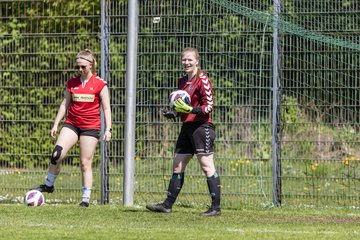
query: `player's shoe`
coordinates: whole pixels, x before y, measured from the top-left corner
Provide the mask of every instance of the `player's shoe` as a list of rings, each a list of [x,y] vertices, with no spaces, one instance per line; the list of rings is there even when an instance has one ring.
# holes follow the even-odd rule
[[[165,207],[163,203],[159,203],[161,204],[151,205],[146,205],[146,208],[151,211],[154,212],[169,213],[171,213],[171,208],[169,208]]]
[[[221,214],[221,210],[220,208],[216,208],[210,207],[207,211],[201,214],[201,216],[209,217],[214,216],[220,216]]]
[[[81,202],[79,205],[79,207],[85,207],[85,208],[89,207],[89,203],[87,202]]]
[[[50,187],[44,184],[40,185],[39,187],[31,189],[32,190],[37,190],[41,192],[45,192],[50,193],[54,192],[54,186],[50,186]]]

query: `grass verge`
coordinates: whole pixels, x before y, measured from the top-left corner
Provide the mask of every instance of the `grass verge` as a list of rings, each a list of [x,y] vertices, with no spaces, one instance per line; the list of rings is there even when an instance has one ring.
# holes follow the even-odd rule
[[[337,208],[265,208],[223,209],[222,216],[218,217],[206,218],[198,216],[204,209],[175,206],[171,214],[158,214],[147,211],[143,206],[133,207],[124,207],[120,205],[109,205],[103,206],[93,205],[88,208],[80,208],[76,205],[46,205],[39,207],[28,207],[18,204],[2,204],[0,208],[0,239],[97,239],[219,239],[333,239],[360,239],[360,231],[358,227],[360,222],[360,209]]]

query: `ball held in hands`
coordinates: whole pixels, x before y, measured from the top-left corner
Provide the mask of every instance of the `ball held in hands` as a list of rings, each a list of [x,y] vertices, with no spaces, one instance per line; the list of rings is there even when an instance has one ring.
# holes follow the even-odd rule
[[[174,104],[178,99],[182,99],[186,104],[190,105],[191,101],[189,93],[183,90],[174,90],[169,96],[169,104],[170,108],[174,109]]]
[[[192,107],[187,104],[180,98],[174,102],[174,110],[178,112],[185,113],[191,113],[193,109],[193,107]]]

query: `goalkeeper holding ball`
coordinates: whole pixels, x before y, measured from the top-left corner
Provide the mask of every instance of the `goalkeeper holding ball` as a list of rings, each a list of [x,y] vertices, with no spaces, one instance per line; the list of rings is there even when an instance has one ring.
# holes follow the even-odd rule
[[[199,67],[200,57],[196,48],[185,48],[181,54],[182,66],[187,74],[178,80],[178,89],[182,89],[189,93],[191,101],[190,105],[187,104],[180,98],[174,102],[174,110],[179,113],[183,124],[176,145],[175,154],[173,162],[173,174],[168,186],[167,197],[164,202],[154,205],[147,205],[146,208],[154,212],[170,213],[173,205],[184,183],[184,175],[186,167],[193,156],[195,154],[207,179],[207,183],[212,200],[211,207],[201,215],[205,216],[217,216],[221,214],[220,205],[220,197],[221,193],[220,186],[220,178],[215,168],[213,158],[213,145],[215,137],[215,130],[210,115],[214,105],[212,88],[211,83],[208,77]],[[174,118],[175,114],[171,111],[166,111],[163,115],[168,118]]]

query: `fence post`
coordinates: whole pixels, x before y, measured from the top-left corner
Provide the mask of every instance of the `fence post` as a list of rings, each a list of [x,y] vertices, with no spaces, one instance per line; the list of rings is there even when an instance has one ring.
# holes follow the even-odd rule
[[[138,0],[128,0],[128,29],[126,70],[127,76],[126,84],[125,127],[125,142],[124,165],[124,191],[123,202],[125,206],[129,206],[133,205],[134,187],[134,170],[135,148],[135,131],[136,109],[136,80],[137,56],[138,34]]]
[[[109,75],[110,67],[109,61],[110,63],[110,38],[109,5],[109,0],[101,0],[101,37],[100,56],[101,54],[100,63],[100,77],[109,83],[110,79]],[[109,161],[107,151],[108,145],[104,141],[100,141],[100,151],[101,157],[100,172],[101,176],[100,185],[101,196],[100,203],[103,204],[109,203]],[[101,130],[102,136],[104,133],[104,125],[105,127],[104,119],[104,115],[101,110]]]
[[[273,179],[273,205],[281,205],[281,159],[278,157],[280,156],[278,143],[279,143],[279,130],[278,125],[280,105],[279,99],[280,91],[279,92],[280,86],[280,76],[281,56],[280,52],[281,44],[281,37],[279,31],[278,25],[281,12],[281,0],[274,0],[274,18],[273,41],[273,79],[272,94],[273,98],[272,109],[272,149],[273,171],[272,175]]]

